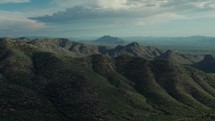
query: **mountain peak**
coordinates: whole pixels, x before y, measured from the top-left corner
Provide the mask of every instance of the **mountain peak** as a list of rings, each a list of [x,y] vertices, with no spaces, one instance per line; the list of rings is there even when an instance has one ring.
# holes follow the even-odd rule
[[[127,47],[138,47],[140,45],[136,42],[133,42],[129,44],[128,43]]]
[[[204,61],[214,61],[215,59],[212,55],[205,55],[204,57]]]
[[[120,44],[124,44],[124,41],[121,39],[117,37],[113,37],[109,35],[104,35],[106,36],[103,36],[100,38],[94,41],[96,42],[109,43]]]
[[[205,55],[203,60],[195,64],[194,63],[194,67],[196,67],[196,68],[201,70],[205,72],[212,73],[214,73],[215,71],[215,58],[211,55]]]
[[[174,52],[171,50],[167,50],[168,51],[164,52],[170,54]]]
[[[114,38],[109,35],[105,35],[101,38]]]
[[[99,38],[100,39],[120,39],[117,37],[113,37],[109,35],[105,35]]]

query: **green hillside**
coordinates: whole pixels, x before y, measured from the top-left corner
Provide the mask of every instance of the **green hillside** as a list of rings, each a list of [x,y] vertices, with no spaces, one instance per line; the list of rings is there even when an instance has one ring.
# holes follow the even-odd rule
[[[44,45],[42,40],[34,43],[27,41],[13,40],[5,38],[0,40],[0,120],[3,121],[168,121],[215,121],[215,78],[214,74],[208,74],[199,70],[195,69],[190,66],[186,66],[164,60],[149,60],[138,57],[133,57],[126,55],[120,55],[114,58],[110,58],[105,55],[95,54],[84,57],[74,58],[74,51],[62,50],[58,49],[59,44],[53,44],[52,41],[44,41],[48,42]]]

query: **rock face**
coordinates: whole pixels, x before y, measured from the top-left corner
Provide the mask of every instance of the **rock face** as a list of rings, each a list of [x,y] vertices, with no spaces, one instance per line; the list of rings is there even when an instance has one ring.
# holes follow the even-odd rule
[[[215,58],[211,55],[205,55],[203,60],[198,63],[194,64],[193,66],[196,68],[206,72],[215,73]]]

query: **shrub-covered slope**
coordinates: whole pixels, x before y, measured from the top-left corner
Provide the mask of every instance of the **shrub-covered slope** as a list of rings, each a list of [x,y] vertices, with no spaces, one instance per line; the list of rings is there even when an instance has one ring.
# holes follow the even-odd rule
[[[8,39],[2,39],[0,42],[0,119],[3,121],[21,121],[25,120],[32,121],[145,121],[153,121],[180,120],[184,121],[189,120],[214,120],[215,100],[215,77],[188,66],[180,65],[163,60],[148,60],[138,57],[133,57],[126,55],[122,55],[111,59],[104,55],[97,54],[81,58],[75,58],[71,55],[56,51],[48,51],[43,48],[27,43],[12,41]],[[52,46],[48,44],[47,46]]]

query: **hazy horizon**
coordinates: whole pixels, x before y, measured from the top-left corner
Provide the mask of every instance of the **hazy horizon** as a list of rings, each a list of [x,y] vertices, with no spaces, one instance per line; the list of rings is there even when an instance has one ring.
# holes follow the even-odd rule
[[[69,37],[57,36],[39,36],[41,35],[36,36],[32,35],[24,36],[1,36],[0,34],[0,38],[20,38],[24,37],[29,38],[66,38],[70,39],[74,38],[81,39],[89,39],[96,38],[100,38],[104,36],[108,36],[122,38],[182,38],[197,37],[204,37],[215,38],[215,36],[210,36],[200,35],[196,35],[180,36],[140,36],[142,35],[136,36],[133,35],[129,36],[115,36],[107,34],[103,34],[105,35],[85,36],[86,35],[80,36],[73,36]]]

